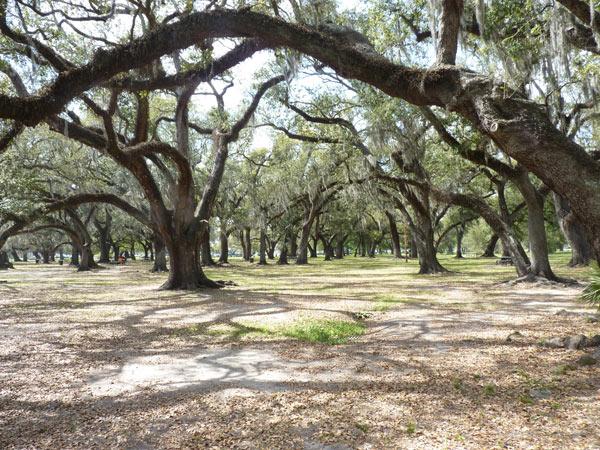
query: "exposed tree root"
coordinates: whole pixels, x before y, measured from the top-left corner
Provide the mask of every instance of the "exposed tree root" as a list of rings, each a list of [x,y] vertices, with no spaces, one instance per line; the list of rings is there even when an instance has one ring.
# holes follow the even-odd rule
[[[186,281],[168,280],[161,286],[160,286],[159,290],[190,290],[207,289],[205,288],[214,289],[219,289],[225,287],[227,282],[219,281],[215,281],[211,280],[206,277],[201,277],[196,280]]]
[[[580,285],[578,281],[574,279],[558,277],[550,278],[545,277],[538,275],[531,274],[527,274],[518,278],[499,283],[502,285],[508,285],[513,286],[518,284],[527,283],[533,283],[541,285],[554,285],[571,286],[575,286]]]

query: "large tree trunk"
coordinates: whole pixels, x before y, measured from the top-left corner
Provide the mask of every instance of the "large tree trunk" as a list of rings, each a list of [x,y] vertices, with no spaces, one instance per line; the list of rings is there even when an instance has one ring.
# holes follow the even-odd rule
[[[390,230],[390,239],[391,237],[393,255],[397,258],[401,258],[402,256],[401,248],[400,243],[400,239],[395,217],[389,211],[385,211],[385,214],[388,219]]]
[[[267,263],[266,246],[267,248],[266,238],[266,234],[265,229],[261,227],[260,231],[259,248],[259,262],[258,264],[262,265],[266,265]]]
[[[412,230],[418,250],[419,270],[418,274],[430,274],[443,273],[448,271],[439,262],[437,259],[437,252],[435,246],[434,234],[430,216],[426,214],[415,211],[415,215],[417,230]]]
[[[308,244],[310,236],[310,232],[314,219],[314,215],[309,212],[311,211],[306,211],[305,213],[301,231],[299,244],[298,246],[296,264],[303,265],[308,263]]]
[[[334,257],[334,250],[333,243],[335,238],[335,234],[328,239],[324,236],[321,233],[320,238],[323,246],[324,258],[325,261],[329,261],[333,259]]]
[[[11,253],[14,262],[21,262],[21,259],[18,254],[16,250],[12,248]]]
[[[298,252],[298,246],[297,235],[293,232],[290,237],[289,244],[289,257],[293,258],[297,258]]]
[[[219,233],[220,243],[220,250],[219,263],[224,264],[228,264],[229,246],[228,235],[226,231],[222,226]]]
[[[80,257],[80,262],[78,267],[78,271],[88,271],[94,268],[97,268],[97,264],[94,260],[93,252],[91,246],[91,242],[84,242],[80,247],[81,256]]]
[[[120,252],[120,247],[118,243],[113,241],[111,245],[113,250],[113,260],[116,264],[119,260]]]
[[[42,249],[41,252],[42,256],[42,260],[43,264],[49,264],[50,262],[50,251],[46,249]]]
[[[100,263],[109,263],[110,261],[110,247],[111,249],[110,243],[100,237],[99,241],[100,253],[100,257],[98,261]]]
[[[418,258],[418,248],[417,241],[414,235],[414,233],[411,233],[410,244],[410,258],[413,259]]]
[[[0,251],[0,270],[5,270],[7,269],[14,268],[12,264],[9,259],[8,255],[6,251]]]
[[[80,261],[79,254],[79,249],[76,243],[72,241],[71,246],[71,258],[70,265],[75,266],[79,266]]]
[[[347,237],[347,235],[339,237],[336,239],[335,252],[335,259],[343,259],[344,255],[344,248]]]
[[[247,226],[244,231],[244,243],[246,251],[247,258],[245,259],[249,262],[252,257],[252,246],[251,233],[251,229]]]
[[[28,260],[28,250],[26,250],[22,252],[22,260],[23,262],[27,262]]]
[[[489,240],[483,253],[481,256],[490,258],[495,257],[495,250],[497,243],[499,239],[498,235],[494,233]]]
[[[129,251],[131,260],[135,261],[136,260],[135,247],[135,242],[132,241],[131,243],[130,252]]]
[[[460,259],[463,258],[462,247],[463,235],[464,237],[465,227],[463,223],[456,228],[457,242],[456,254],[455,257]]]
[[[578,219],[572,211],[568,202],[565,198],[553,192],[553,198],[557,219],[562,232],[571,248],[572,256],[568,266],[584,266],[589,264],[593,256],[591,247],[584,228]]]
[[[107,221],[106,225],[102,225],[98,220],[94,221],[94,224],[98,233],[98,242],[100,250],[100,257],[98,262],[103,263],[109,263],[110,261],[111,238],[110,237],[110,224],[112,219],[108,220]]]
[[[277,243],[277,240],[272,240],[267,237],[267,258],[270,260],[274,260],[275,256],[275,252]]]
[[[200,242],[201,262],[202,266],[214,266],[215,264],[214,260],[212,259],[212,255],[210,241],[210,229],[207,225],[200,234],[199,238]]]
[[[240,245],[242,249],[242,254],[244,262],[245,261],[249,261],[249,257],[245,239],[245,235],[244,230],[239,230],[239,235]]]
[[[144,252],[144,257],[142,258],[146,261],[148,261],[150,259],[149,255],[150,247],[147,243],[147,241],[144,241],[142,244]]]
[[[528,223],[528,233],[530,252],[530,277],[540,277],[550,280],[556,280],[558,279],[551,269],[548,252],[548,247],[544,217],[544,198],[539,193],[529,178],[528,172],[522,170],[518,179],[514,180],[527,205]]]
[[[167,245],[170,257],[170,265],[169,276],[167,280],[161,287],[162,290],[191,290],[203,287],[219,287],[218,284],[208,279],[200,267],[198,255],[198,239],[194,237],[175,236],[171,237],[169,244]]]
[[[282,265],[287,265],[288,263],[288,243],[290,239],[290,235],[284,235],[282,239],[282,244],[280,248],[280,252],[277,264]]]
[[[160,236],[155,235],[153,239],[154,255],[154,259],[153,266],[150,272],[154,272],[158,273],[163,272],[168,272],[167,262],[166,255],[166,250],[164,242]]]

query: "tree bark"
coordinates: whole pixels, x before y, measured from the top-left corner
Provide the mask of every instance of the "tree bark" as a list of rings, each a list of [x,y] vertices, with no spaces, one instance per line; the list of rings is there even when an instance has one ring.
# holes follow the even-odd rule
[[[4,270],[14,268],[13,264],[10,262],[7,251],[1,250],[0,251],[0,270]]]
[[[162,272],[168,272],[167,262],[166,255],[166,250],[164,242],[160,236],[155,235],[153,239],[154,255],[154,259],[153,266],[151,272],[159,273]]]
[[[343,259],[344,255],[344,249],[345,243],[348,237],[348,235],[343,235],[345,236],[340,236],[336,239],[335,252],[335,259]]]
[[[583,226],[572,211],[567,200],[558,194],[553,193],[553,198],[557,219],[561,230],[571,248],[572,256],[568,266],[584,266],[589,265],[593,255],[592,249]]]
[[[284,238],[282,246],[280,250],[279,260],[278,258],[277,264],[282,265],[287,265],[288,263],[288,244],[287,246],[288,239]]]
[[[298,246],[296,264],[301,265],[308,264],[308,243],[310,236],[310,232],[315,216],[314,211],[310,209],[306,209],[302,225],[299,244]]]
[[[267,238],[267,257],[270,261],[275,259],[275,252],[277,244],[277,240],[271,240]]]
[[[488,257],[490,258],[495,257],[495,250],[497,243],[499,239],[498,235],[494,233],[491,237],[487,244],[485,249],[481,257]]]
[[[161,287],[162,290],[192,290],[204,287],[219,287],[218,284],[210,280],[205,276],[200,267],[198,255],[198,240],[195,236],[191,237],[175,235],[167,245],[170,257],[170,265],[169,276],[167,280]]]
[[[21,262],[21,259],[18,254],[16,250],[12,248],[11,253],[14,262]]]
[[[202,266],[214,266],[215,263],[212,257],[212,254],[210,242],[210,229],[207,225],[200,234],[199,240],[201,256],[201,262]]]
[[[107,210],[106,215],[106,221],[103,225],[99,220],[94,220],[94,225],[97,231],[98,235],[98,242],[100,250],[100,257],[98,262],[103,263],[110,263],[110,255],[111,241],[110,234],[112,222],[112,217]]]
[[[295,233],[291,233],[290,239],[289,256],[293,258],[297,258],[298,253],[297,236]]]
[[[135,241],[132,241],[131,244],[130,250],[129,252],[131,260],[135,261],[136,260],[135,247]]]
[[[435,240],[433,227],[428,207],[424,208],[413,208],[415,212],[415,219],[414,230],[411,226],[411,233],[414,237],[417,250],[417,255],[419,263],[419,274],[430,274],[443,273],[448,271],[439,262],[437,258],[437,251],[435,247]]]
[[[463,259],[462,247],[462,243],[465,230],[465,228],[464,224],[460,224],[456,229],[457,242],[456,253],[455,257],[459,259]]]
[[[91,242],[83,242],[80,246],[80,253],[81,251],[80,262],[78,267],[78,271],[88,271],[92,269],[98,267],[94,260],[91,246]]]
[[[395,217],[389,211],[385,211],[385,214],[388,219],[389,223],[390,232],[390,236],[392,243],[392,247],[393,255],[397,258],[402,258],[402,255],[400,243],[400,239]]]
[[[556,281],[558,279],[552,270],[549,261],[547,237],[545,228],[544,213],[544,198],[537,190],[529,178],[528,172],[524,170],[520,170],[519,177],[513,180],[516,184],[524,198],[527,205],[528,223],[528,233],[530,252],[530,276],[535,277],[540,277]]]
[[[244,243],[246,251],[247,258],[245,259],[249,262],[252,256],[252,246],[251,233],[251,229],[247,226],[244,231]]]
[[[411,233],[411,236],[410,241],[411,239],[410,248],[410,259],[414,259],[418,258],[418,247],[417,242],[414,236],[414,233]]]
[[[226,231],[222,226],[219,233],[220,243],[220,252],[219,263],[224,264],[228,264],[229,246],[228,235]]]
[[[79,249],[77,245],[73,240],[71,243],[71,258],[70,265],[75,266],[79,266],[80,262],[79,253]]]
[[[266,265],[267,263],[266,246],[267,248],[266,237],[266,233],[263,227],[260,228],[259,249],[259,260],[258,264],[261,265]]]
[[[244,230],[239,230],[239,235],[240,245],[242,249],[242,254],[244,262],[249,260],[248,250],[246,244],[245,235]]]

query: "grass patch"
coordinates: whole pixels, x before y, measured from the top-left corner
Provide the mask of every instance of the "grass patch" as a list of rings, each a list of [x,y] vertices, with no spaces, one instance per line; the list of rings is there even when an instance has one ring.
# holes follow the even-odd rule
[[[376,303],[372,310],[380,312],[385,312],[391,309],[394,305],[399,304],[417,304],[422,302],[424,300],[417,298],[399,298],[393,294],[378,294],[373,297],[373,299]]]
[[[173,332],[173,336],[196,336],[201,335],[215,337],[219,337],[230,340],[239,340],[248,337],[257,336],[272,335],[271,331],[265,327],[259,326],[253,326],[236,323],[229,323],[227,324],[215,324],[208,326],[204,324],[197,324],[191,325],[177,329]]]
[[[364,334],[366,327],[360,323],[341,320],[304,320],[293,324],[288,327],[282,327],[277,332],[278,334],[303,341],[315,343],[322,343],[334,345],[347,343],[350,338]]]
[[[287,325],[272,328],[265,326],[236,323],[218,324],[207,325],[203,324],[196,324],[176,329],[172,334],[179,337],[192,336],[206,336],[222,338],[228,340],[236,340],[268,337],[272,338],[285,337],[313,343],[321,343],[333,345],[348,343],[349,338],[362,335],[367,327],[361,323],[342,320],[322,320],[306,319]]]

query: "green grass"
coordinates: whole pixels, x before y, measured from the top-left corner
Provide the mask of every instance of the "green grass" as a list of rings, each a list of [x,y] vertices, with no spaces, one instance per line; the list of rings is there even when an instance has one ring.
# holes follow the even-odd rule
[[[350,338],[364,334],[366,328],[364,324],[342,320],[321,320],[307,319],[295,323],[290,326],[281,328],[277,331],[284,336],[307,342],[316,343],[321,343],[334,345],[347,343]]]
[[[371,309],[374,311],[385,312],[391,309],[394,305],[401,304],[416,304],[423,303],[424,300],[420,298],[408,297],[399,298],[399,297],[393,294],[378,294],[373,297],[373,301],[376,302],[375,306]]]
[[[326,320],[304,319],[288,325],[273,327],[245,324],[234,322],[223,324],[196,324],[187,326],[174,330],[172,334],[179,337],[200,335],[218,337],[228,340],[236,340],[268,337],[273,338],[280,338],[284,337],[291,338],[306,342],[334,345],[347,343],[350,338],[362,335],[366,329],[366,325],[356,322],[330,319]]]

